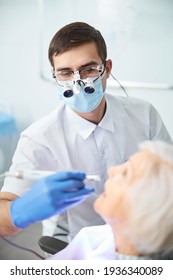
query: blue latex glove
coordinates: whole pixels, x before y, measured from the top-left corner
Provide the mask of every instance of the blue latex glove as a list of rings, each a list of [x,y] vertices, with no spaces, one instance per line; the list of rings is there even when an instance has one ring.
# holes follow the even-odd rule
[[[54,215],[58,214],[79,203],[80,203],[90,195],[94,190],[94,189],[90,187],[86,187],[83,182],[85,178],[85,173],[81,172],[77,172],[60,172],[50,176],[44,178],[34,184],[30,191],[23,196],[13,201],[10,208],[10,212],[12,221],[14,225],[19,228],[24,228],[31,224],[48,218]]]

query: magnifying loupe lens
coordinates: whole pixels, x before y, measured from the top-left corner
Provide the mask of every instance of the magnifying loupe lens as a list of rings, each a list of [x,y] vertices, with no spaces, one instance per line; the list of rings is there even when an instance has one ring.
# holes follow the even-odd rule
[[[64,96],[68,98],[73,96],[73,91],[71,90],[67,90],[65,91],[64,92]]]
[[[86,86],[84,90],[85,90],[85,92],[89,94],[94,93],[95,90],[94,89],[92,86]]]

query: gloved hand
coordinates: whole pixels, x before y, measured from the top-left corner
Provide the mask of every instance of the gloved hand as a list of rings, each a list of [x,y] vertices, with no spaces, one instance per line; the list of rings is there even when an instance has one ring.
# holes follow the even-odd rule
[[[45,177],[45,178],[40,180],[32,186],[31,190],[23,196],[13,201],[10,208],[10,212],[12,221],[14,225],[19,228],[24,228],[31,224],[48,218],[54,215],[58,214],[79,203],[80,203],[90,195],[94,190],[92,187],[86,187],[83,182],[85,178],[85,173],[72,171],[73,172],[60,172],[50,176]]]

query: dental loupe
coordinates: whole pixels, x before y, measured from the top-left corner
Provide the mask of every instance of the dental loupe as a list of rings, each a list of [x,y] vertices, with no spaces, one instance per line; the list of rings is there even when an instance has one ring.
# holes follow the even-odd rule
[[[73,94],[73,90],[71,86],[67,84],[65,85],[64,86],[64,93],[63,93],[66,98],[72,97],[74,93]]]
[[[93,81],[90,79],[86,79],[88,80],[85,85],[84,87],[84,91],[89,94],[94,93],[95,90]]]
[[[64,96],[68,98],[73,96],[75,94],[79,94],[81,92],[81,88],[82,86],[84,87],[84,91],[88,94],[90,94],[94,93],[95,90],[93,81],[91,80],[93,79],[88,78],[85,80],[75,80],[72,85],[67,83],[64,86]]]

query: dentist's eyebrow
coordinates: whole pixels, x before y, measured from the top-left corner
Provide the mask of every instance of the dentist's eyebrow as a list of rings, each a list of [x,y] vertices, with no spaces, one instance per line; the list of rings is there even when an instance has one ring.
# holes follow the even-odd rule
[[[80,68],[82,68],[93,65],[97,65],[98,63],[97,62],[92,60],[92,61],[89,62],[80,66]]]
[[[79,69],[87,67],[87,66],[96,65],[99,63],[94,60],[90,60],[92,61],[88,62],[85,64],[80,65]],[[69,70],[73,71],[72,68],[68,67],[59,67],[55,69],[57,70],[55,71]]]
[[[71,70],[71,68],[69,67],[59,67],[61,68],[56,68],[57,73],[58,71],[67,70]]]

